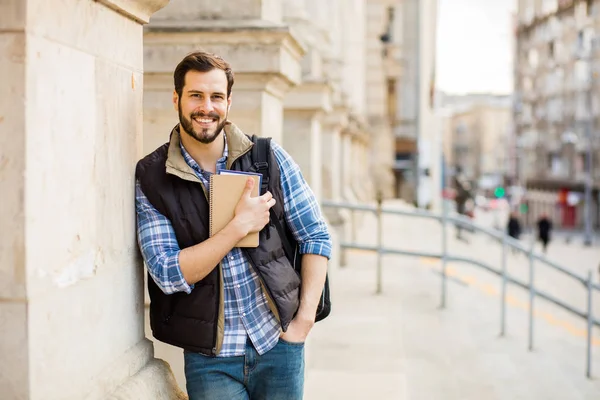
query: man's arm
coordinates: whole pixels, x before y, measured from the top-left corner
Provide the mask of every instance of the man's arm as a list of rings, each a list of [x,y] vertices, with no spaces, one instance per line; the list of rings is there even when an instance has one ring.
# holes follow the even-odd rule
[[[289,227],[299,245],[300,252],[303,256],[302,261],[300,307],[296,316],[287,331],[282,337],[286,340],[297,342],[303,341],[313,325],[324,284],[327,270],[327,262],[331,254],[331,241],[327,226],[321,212],[320,208],[312,190],[304,179],[298,166],[289,155],[276,143],[272,141],[272,148],[280,170],[286,220]]]
[[[326,276],[328,259],[326,257],[314,254],[304,254],[302,260],[302,265],[301,278],[302,282],[301,291],[300,306],[296,318],[300,319],[306,323],[314,323],[316,313],[323,289]]]
[[[269,208],[274,205],[275,201],[269,192],[259,197],[251,198],[250,194],[255,180],[249,179],[246,189],[236,207],[234,219],[222,230],[212,237],[196,245],[180,250],[170,221],[156,210],[149,202],[138,184],[136,184],[136,210],[138,218],[138,240],[141,251],[152,277],[159,287],[167,294],[183,291],[190,293],[192,285],[206,277],[243,237],[249,233],[258,231],[268,223]]]

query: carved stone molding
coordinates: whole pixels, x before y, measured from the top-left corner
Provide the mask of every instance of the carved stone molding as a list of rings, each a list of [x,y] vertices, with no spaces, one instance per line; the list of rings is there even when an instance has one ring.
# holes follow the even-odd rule
[[[95,0],[98,2],[142,24],[147,24],[151,16],[157,11],[166,6],[169,2],[169,0]]]

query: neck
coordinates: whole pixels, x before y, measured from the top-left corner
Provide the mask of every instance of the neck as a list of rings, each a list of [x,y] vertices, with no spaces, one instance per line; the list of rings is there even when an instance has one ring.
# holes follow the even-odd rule
[[[185,132],[180,128],[180,135],[183,146],[189,154],[198,164],[202,170],[208,171],[216,174],[216,163],[223,155],[224,148],[223,131],[217,136],[213,142],[206,144],[199,142]]]

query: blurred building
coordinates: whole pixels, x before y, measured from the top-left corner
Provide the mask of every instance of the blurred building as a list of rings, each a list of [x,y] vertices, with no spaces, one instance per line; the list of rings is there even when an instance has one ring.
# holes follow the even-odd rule
[[[393,130],[395,138],[395,158],[394,171],[396,179],[396,196],[423,207],[437,208],[440,204],[442,182],[441,171],[441,125],[434,106],[435,90],[437,11],[437,0],[407,0],[398,2],[396,8],[401,10],[401,17],[398,21],[399,27],[394,30],[399,37],[400,47],[401,73],[394,82],[389,82],[389,92],[396,96],[390,105],[390,117],[393,122]]]
[[[444,131],[443,142],[445,163],[449,168],[450,176],[460,169],[465,179],[469,180],[474,188],[490,193],[496,186],[504,186],[510,179],[510,168],[511,150],[513,142],[511,131],[512,123],[511,96],[477,94],[460,96],[449,96],[441,94],[441,106],[445,112],[445,116],[443,120]]]
[[[518,154],[516,168],[519,182],[528,188],[532,199],[545,199],[533,201],[533,214],[539,214],[541,207],[551,214],[558,226],[577,227],[583,224],[583,204],[584,182],[588,175],[589,163],[588,148],[592,154],[591,178],[596,188],[593,194],[592,219],[597,226],[600,222],[598,212],[598,185],[600,181],[600,123],[600,98],[596,79],[600,64],[598,41],[600,30],[600,0],[520,0],[516,21],[514,126],[518,139],[516,150]]]

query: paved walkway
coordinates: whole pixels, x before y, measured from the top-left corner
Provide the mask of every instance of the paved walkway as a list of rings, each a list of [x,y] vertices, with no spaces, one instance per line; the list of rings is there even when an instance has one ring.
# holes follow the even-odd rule
[[[597,378],[590,380],[585,377],[585,323],[581,320],[542,301],[536,303],[535,324],[536,328],[534,352],[527,351],[527,295],[520,289],[510,288],[506,337],[498,337],[500,323],[499,280],[487,273],[460,265],[450,265],[453,277],[449,284],[448,309],[439,310],[440,282],[437,263],[431,260],[388,255],[384,259],[384,283],[382,295],[375,295],[375,256],[364,252],[351,251],[348,266],[332,273],[333,313],[327,320],[318,323],[311,335],[308,349],[306,399],[406,399],[415,400],[570,399],[600,399],[600,332],[595,332],[593,372]],[[385,222],[384,243],[412,249],[439,250],[439,235],[435,225],[404,218],[400,223],[388,217]],[[451,250],[499,259],[495,244],[482,238],[473,238],[470,245],[452,241]],[[357,239],[373,244],[373,221],[365,217]],[[517,270],[525,262],[512,255],[510,265]]]

